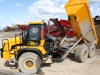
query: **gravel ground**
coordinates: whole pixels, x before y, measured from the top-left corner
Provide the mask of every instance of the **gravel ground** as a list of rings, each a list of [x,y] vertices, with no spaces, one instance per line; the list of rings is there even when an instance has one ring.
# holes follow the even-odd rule
[[[20,31],[16,31],[12,32],[10,31],[8,32],[0,32],[0,38],[9,38],[15,36],[15,34],[20,34],[22,32]]]
[[[97,48],[95,57],[91,58],[88,58],[88,60],[86,62],[82,63],[77,62],[74,57],[74,55],[69,55],[64,61],[60,62],[55,61],[54,63],[50,65],[46,64],[43,65],[38,73],[34,75],[100,75],[100,49],[98,49]],[[26,74],[19,73],[17,65],[13,66],[10,66],[7,61],[3,60],[5,59],[0,58],[0,75],[28,75]],[[5,33],[0,33],[0,48],[2,47],[1,42],[2,39],[6,37],[2,37],[1,38],[1,34],[3,36],[2,34],[3,34],[7,35]],[[6,32],[8,34],[12,34],[10,35],[17,33],[15,32]]]

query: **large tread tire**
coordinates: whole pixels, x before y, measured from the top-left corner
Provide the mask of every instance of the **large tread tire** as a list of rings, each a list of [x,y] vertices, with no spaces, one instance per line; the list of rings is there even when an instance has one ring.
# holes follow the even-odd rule
[[[89,59],[90,58],[94,57],[96,48],[95,44],[89,43],[85,44],[87,45],[89,51],[88,54]]]
[[[34,53],[30,52],[25,52],[27,53],[23,53],[20,57],[18,61],[18,65],[19,69],[22,73],[31,74],[37,73],[39,71],[41,63],[41,61],[38,55]],[[30,67],[26,68],[26,63],[25,65],[26,61],[31,61],[34,67],[30,69]],[[30,64],[29,62],[28,64]]]
[[[83,44],[84,45],[77,45],[75,49],[76,50],[75,53],[75,59],[79,62],[85,62],[87,60],[88,56],[88,47],[87,46]]]

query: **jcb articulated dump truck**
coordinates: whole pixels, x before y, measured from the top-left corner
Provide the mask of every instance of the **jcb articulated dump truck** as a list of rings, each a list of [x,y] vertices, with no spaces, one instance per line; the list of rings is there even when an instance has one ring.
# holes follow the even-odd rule
[[[9,39],[4,39],[3,42],[3,46],[1,50],[1,57],[5,59],[6,60],[8,60],[10,65],[15,65],[13,64],[18,63],[19,70],[25,73],[34,73],[38,72],[42,63],[52,63],[53,60],[56,59],[62,60],[66,58],[69,53],[74,53],[75,55],[76,60],[80,62],[85,62],[88,57],[93,57],[95,54],[95,45],[96,45],[98,41],[96,32],[94,24],[92,18],[90,14],[88,2],[87,0],[70,0],[65,6],[66,12],[67,10],[68,20],[68,24],[72,26],[72,28],[65,27],[61,25],[59,21],[55,18],[56,19],[50,19],[50,20],[47,26],[44,21],[40,22],[29,22],[29,28],[26,30],[22,30],[22,33],[18,35],[14,35],[16,36]],[[57,35],[58,36],[51,35],[50,25],[50,21],[52,21],[58,30],[59,36]]]

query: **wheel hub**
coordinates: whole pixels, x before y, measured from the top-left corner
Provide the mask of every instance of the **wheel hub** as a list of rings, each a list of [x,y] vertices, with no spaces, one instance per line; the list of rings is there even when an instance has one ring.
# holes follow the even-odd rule
[[[93,46],[91,53],[93,55],[95,50]]]
[[[33,60],[32,59],[28,59],[24,61],[24,65],[25,69],[30,70],[34,69],[35,68],[35,64]]]
[[[83,56],[83,58],[86,58],[86,53],[88,52],[84,51]]]
[[[28,67],[33,67],[31,66],[35,64],[31,61],[27,61],[26,64]]]

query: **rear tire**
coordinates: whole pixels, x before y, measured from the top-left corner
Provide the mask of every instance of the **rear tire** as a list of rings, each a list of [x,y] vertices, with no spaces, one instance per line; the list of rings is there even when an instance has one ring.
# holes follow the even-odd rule
[[[86,44],[88,48],[89,52],[88,53],[88,57],[90,58],[94,57],[96,48],[95,45],[96,44],[89,43],[87,44]]]
[[[83,44],[84,45],[80,45],[76,46],[75,50],[76,48],[75,55],[75,59],[80,62],[85,62],[87,60],[88,56],[88,47],[87,46]]]
[[[23,53],[20,57],[18,61],[18,66],[20,71],[27,74],[28,72],[28,74],[32,74],[38,72],[40,68],[41,62],[39,56],[37,54],[30,52],[25,52],[27,53]]]

